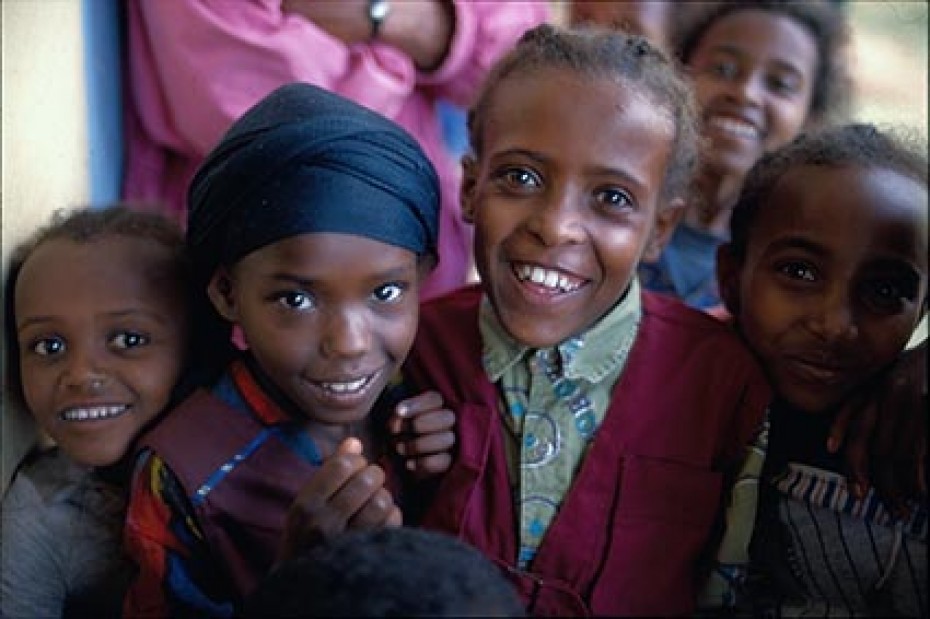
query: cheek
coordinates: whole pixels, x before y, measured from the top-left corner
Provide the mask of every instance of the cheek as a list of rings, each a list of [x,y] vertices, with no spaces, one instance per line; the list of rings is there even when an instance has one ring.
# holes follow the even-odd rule
[[[383,335],[383,339],[386,343],[387,351],[390,357],[402,363],[413,344],[417,332],[418,316],[418,310],[416,306],[409,306],[404,316],[391,320],[387,320],[380,323],[379,329]]]
[[[774,131],[770,132],[767,146],[769,151],[779,148],[795,138],[803,129],[808,115],[809,105],[806,101],[802,103],[791,103],[787,102],[774,106],[773,120],[776,125]]]
[[[33,368],[28,365],[21,362],[20,366],[22,390],[25,404],[30,411],[41,412],[44,407],[43,404],[46,403],[54,392],[54,387],[56,380],[55,375],[48,370]]]

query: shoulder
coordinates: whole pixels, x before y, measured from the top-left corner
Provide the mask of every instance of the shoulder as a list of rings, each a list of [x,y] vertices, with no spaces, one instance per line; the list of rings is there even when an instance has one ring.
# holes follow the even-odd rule
[[[758,413],[767,407],[771,399],[771,389],[763,371],[757,360],[734,328],[728,323],[688,306],[676,299],[664,295],[643,291],[643,321],[637,343],[651,370],[665,373],[670,384],[678,380],[694,385],[700,384],[702,389],[718,398],[728,394]]]
[[[643,316],[653,329],[660,329],[668,332],[668,335],[689,342],[705,341],[727,346],[740,354],[750,355],[750,351],[729,321],[689,306],[678,299],[664,294],[643,290]]]
[[[92,470],[75,464],[58,448],[35,454],[26,460],[16,474],[3,499],[4,512],[15,508],[42,506],[58,502],[65,502],[71,494],[92,478]]]
[[[203,435],[197,432],[209,430],[208,436],[213,436],[217,433],[222,433],[226,425],[218,420],[229,416],[235,409],[207,389],[197,389],[162,417],[154,427],[144,434],[139,444],[153,445],[176,441],[191,442],[203,445]]]
[[[450,314],[461,315],[476,313],[483,295],[482,288],[477,284],[473,284],[455,290],[421,303],[421,314],[427,318],[435,318],[445,316]]]
[[[429,341],[443,342],[450,337],[460,336],[471,340],[478,335],[478,313],[483,293],[479,285],[471,285],[448,293],[422,303],[417,336],[417,349]]]

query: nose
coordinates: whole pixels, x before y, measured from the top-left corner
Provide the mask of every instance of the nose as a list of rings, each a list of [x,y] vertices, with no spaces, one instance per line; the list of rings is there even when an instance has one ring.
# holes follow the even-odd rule
[[[831,291],[822,298],[818,310],[812,313],[810,322],[812,331],[826,342],[833,342],[854,339],[858,333],[854,311],[847,294],[839,291]]]
[[[62,380],[65,387],[84,391],[91,394],[99,393],[104,387],[108,379],[108,375],[105,369],[99,353],[89,346],[72,346],[67,357],[65,368],[62,376]]]
[[[533,205],[533,211],[526,224],[527,229],[546,246],[556,246],[582,242],[584,235],[583,212],[584,207],[583,198],[578,191],[567,188],[557,191],[547,192],[538,204]]]
[[[748,72],[730,81],[729,96],[742,104],[762,105],[764,91],[762,75],[752,72]]]
[[[365,313],[356,309],[331,312],[324,322],[321,343],[322,354],[329,358],[347,358],[361,356],[369,350],[371,337],[370,325]]]

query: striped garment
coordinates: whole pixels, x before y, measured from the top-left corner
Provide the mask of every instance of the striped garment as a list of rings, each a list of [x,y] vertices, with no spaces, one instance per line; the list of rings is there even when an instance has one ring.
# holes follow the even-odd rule
[[[750,583],[757,609],[767,616],[822,616],[836,617],[859,616],[926,616],[928,611],[927,550],[928,511],[926,501],[909,503],[910,513],[906,519],[896,519],[885,507],[873,489],[860,501],[848,492],[845,478],[838,473],[790,462],[786,468],[763,487],[753,553],[754,565],[758,567]]]

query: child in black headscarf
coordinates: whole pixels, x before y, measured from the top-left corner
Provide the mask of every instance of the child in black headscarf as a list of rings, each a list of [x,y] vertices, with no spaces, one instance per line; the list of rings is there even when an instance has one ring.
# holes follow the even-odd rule
[[[401,525],[384,435],[387,420],[370,413],[407,354],[418,326],[418,285],[435,263],[439,190],[435,171],[415,141],[394,123],[354,103],[308,84],[294,84],[275,91],[243,116],[208,157],[191,184],[187,237],[200,298],[195,337],[201,388],[141,441],[125,533],[128,550],[140,568],[124,607],[128,615],[234,614],[241,600],[273,564],[314,540],[345,529]],[[435,393],[402,401],[393,412],[411,432],[398,446],[411,472],[428,473],[442,467],[452,443],[452,416]],[[229,345],[233,325],[241,331],[243,351]]]

